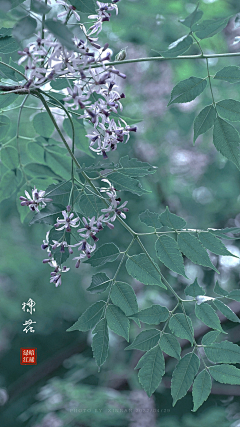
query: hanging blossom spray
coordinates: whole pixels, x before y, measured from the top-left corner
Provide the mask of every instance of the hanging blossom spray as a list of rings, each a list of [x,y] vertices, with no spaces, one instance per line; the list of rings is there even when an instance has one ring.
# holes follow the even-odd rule
[[[74,111],[80,110],[79,118],[88,121],[94,129],[85,136],[89,139],[89,148],[105,159],[108,157],[107,152],[116,150],[119,142],[127,143],[131,132],[136,132],[137,128],[133,126],[129,126],[120,116],[117,120],[111,117],[111,112],[116,114],[123,109],[121,101],[125,97],[124,93],[119,94],[115,80],[117,76],[125,80],[126,76],[113,66],[107,65],[111,58],[107,43],[101,47],[96,36],[101,32],[103,23],[110,20],[111,11],[118,13],[118,0],[114,0],[110,3],[96,2],[98,7],[96,15],[87,16],[94,22],[87,31],[83,23],[79,26],[83,32],[85,40],[72,36],[73,50],[68,49],[58,41],[48,28],[44,30],[44,39],[39,34],[34,42],[29,43],[27,47],[18,52],[21,57],[17,63],[25,65],[25,74],[27,81],[24,87],[28,90],[41,87],[57,78],[64,77],[70,78],[73,84],[66,88],[68,95],[64,98],[65,106]],[[95,235],[106,226],[113,230],[113,223],[118,215],[124,219],[129,208],[126,208],[127,200],[120,206],[121,199],[117,196],[116,190],[108,179],[102,179],[109,185],[99,190],[108,196],[110,203],[108,208],[101,210],[102,214],[98,217],[86,218],[76,216],[69,205],[62,212],[62,218],[58,218],[54,228],[58,231],[64,231],[61,239],[49,241],[49,231],[41,247],[47,250],[48,256],[42,263],[47,263],[55,269],[51,274],[50,282],[57,286],[61,285],[61,274],[70,270],[66,266],[58,265],[52,252],[58,248],[62,254],[67,250],[73,255],[73,248],[79,249],[79,255],[73,258],[76,262],[75,267],[79,267],[81,260],[91,257],[92,252],[96,249],[96,242],[100,239]],[[39,212],[39,206],[44,208],[51,199],[47,198],[44,191],[39,191],[34,187],[31,198],[28,192],[25,192],[26,197],[20,196],[21,206],[27,206],[33,211]],[[57,17],[66,19],[70,15],[74,15],[76,20],[80,22],[80,17],[76,11],[75,7],[62,0],[57,0],[58,4],[64,8],[64,12],[59,13]],[[77,230],[80,240],[75,244],[70,245],[66,236],[71,232],[72,228],[79,228],[81,221],[83,226]],[[98,67],[92,69],[93,65]]]
[[[92,37],[95,33],[99,34],[102,29],[103,22],[110,20],[110,11],[114,10],[118,12],[116,3],[120,0],[113,0],[113,3],[104,3],[97,1],[98,9],[98,14],[88,16],[95,21],[88,31],[82,23],[81,28],[85,37],[85,41],[74,36],[72,41],[74,50],[70,50],[57,41],[48,29],[44,29],[44,39],[39,34],[36,41],[31,43],[22,51],[18,52],[21,57],[17,63],[25,65],[25,74],[27,81],[24,88],[38,88],[58,77],[69,77],[74,82],[72,86],[66,88],[68,94],[64,99],[67,107],[75,111],[80,110],[80,118],[85,119],[95,126],[93,132],[87,135],[90,142],[90,149],[107,159],[107,152],[116,150],[118,142],[127,142],[131,131],[136,132],[136,126],[129,126],[120,116],[117,121],[109,116],[112,112],[118,114],[118,110],[122,111],[121,99],[126,98],[124,93],[119,94],[116,89],[115,76],[125,79],[126,76],[113,66],[108,66],[111,56],[108,43],[101,47],[98,42],[98,37]],[[56,1],[71,13],[80,21],[80,18],[73,6],[69,6],[66,2],[58,0]],[[58,17],[65,17],[66,11],[59,14]],[[98,68],[92,68],[93,65],[98,65]],[[97,101],[95,95],[99,95]]]

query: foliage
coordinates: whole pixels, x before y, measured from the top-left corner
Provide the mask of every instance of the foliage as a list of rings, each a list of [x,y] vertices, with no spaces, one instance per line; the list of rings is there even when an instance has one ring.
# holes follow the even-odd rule
[[[224,257],[238,264],[239,252],[233,244],[240,236],[239,220],[232,221],[231,199],[237,196],[236,183],[240,167],[238,122],[240,118],[240,104],[229,85],[240,80],[238,66],[228,65],[210,74],[211,59],[217,59],[219,55],[203,53],[210,49],[218,51],[222,32],[236,11],[227,9],[225,16],[211,18],[196,6],[187,17],[179,16],[179,27],[184,34],[174,41],[168,32],[169,48],[155,51],[155,60],[165,64],[176,61],[175,86],[167,93],[170,110],[161,129],[168,142],[179,133],[182,142],[184,132],[192,135],[196,158],[201,154],[208,163],[205,176],[196,169],[195,183],[199,180],[199,188],[217,187],[216,206],[209,208],[209,224],[204,218],[205,201],[200,202],[199,213],[187,194],[170,176],[173,163],[169,160],[174,151],[161,141],[162,155],[150,160],[146,149],[139,156],[136,148],[126,149],[129,136],[137,146],[136,131],[144,134],[140,119],[134,118],[134,105],[143,94],[130,93],[130,100],[116,90],[116,83],[122,87],[134,62],[118,54],[113,62],[104,25],[111,31],[121,32],[113,13],[117,10],[117,0],[102,7],[100,3],[79,1],[53,5],[33,0],[29,2],[0,2],[3,13],[0,40],[0,66],[1,86],[0,106],[1,178],[0,201],[8,204],[10,198],[16,197],[22,223],[40,227],[47,233],[42,246],[47,252],[43,262],[53,268],[49,282],[59,289],[67,285],[71,294],[71,281],[67,284],[68,271],[74,259],[76,268],[89,272],[96,268],[88,282],[89,298],[70,321],[67,331],[92,332],[91,340],[92,352],[99,370],[110,358],[112,333],[131,343],[124,349],[145,351],[137,364],[139,383],[149,397],[160,390],[168,356],[177,360],[170,370],[172,374],[171,391],[173,407],[192,387],[193,411],[197,411],[209,397],[214,383],[239,385],[239,367],[232,366],[240,363],[239,346],[226,339],[228,330],[221,319],[238,324],[240,319],[229,304],[240,300],[239,291],[232,286],[234,279],[222,288],[224,273]],[[181,68],[188,59],[202,64],[197,77],[197,66],[189,65],[188,76]],[[196,329],[203,324],[207,332],[199,343]],[[154,138],[151,113],[147,125],[150,141]],[[144,290],[141,302],[133,286],[140,283]],[[76,389],[76,395],[92,392],[89,387]],[[182,340],[188,340],[188,352],[184,355]],[[35,406],[28,418],[41,411],[39,406]],[[123,11],[123,23],[128,7],[134,12],[134,2]],[[224,53],[219,60],[229,60],[232,54]],[[136,30],[135,38],[141,45],[141,34]],[[60,381],[53,386],[60,390],[65,384]],[[195,105],[200,107],[194,116],[190,110]],[[101,162],[92,163],[96,155],[102,156]],[[16,12],[26,6],[24,17]],[[145,303],[152,291],[155,299]],[[125,194],[131,201],[126,208]],[[80,415],[76,421],[87,423]],[[147,232],[137,232],[135,224],[140,228]],[[126,116],[121,114],[122,106],[126,109]],[[101,30],[103,40],[96,37]],[[31,35],[39,30],[37,39]],[[218,93],[226,99],[217,100]],[[181,151],[180,142],[174,149]],[[162,190],[164,179],[169,180]],[[108,423],[103,416],[101,423]],[[98,425],[98,418],[91,423]],[[169,123],[174,136],[170,135]],[[172,200],[167,194],[174,193]],[[172,22],[168,31],[173,31]]]

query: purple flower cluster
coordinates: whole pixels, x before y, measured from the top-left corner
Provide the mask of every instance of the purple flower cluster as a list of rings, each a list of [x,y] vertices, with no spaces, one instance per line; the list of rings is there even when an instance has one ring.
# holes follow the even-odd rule
[[[66,210],[62,210],[62,218],[58,218],[54,228],[58,231],[63,231],[59,240],[53,240],[50,244],[49,239],[49,231],[47,232],[46,237],[41,246],[43,250],[47,249],[48,257],[43,260],[43,263],[47,263],[55,269],[51,274],[50,282],[55,284],[56,287],[61,285],[61,274],[70,270],[66,266],[58,265],[54,257],[53,251],[60,247],[60,252],[64,253],[66,248],[68,250],[70,255],[74,253],[72,248],[78,248],[80,254],[72,259],[76,261],[75,265],[77,269],[80,265],[81,260],[91,257],[92,252],[96,249],[96,242],[100,239],[95,235],[103,229],[105,225],[111,229],[115,228],[113,223],[116,219],[117,215],[124,219],[126,218],[125,212],[129,210],[126,206],[128,202],[126,201],[120,205],[121,199],[117,195],[116,190],[108,179],[102,179],[102,182],[108,183],[108,187],[101,187],[99,192],[107,194],[110,203],[108,208],[100,210],[102,213],[99,217],[85,218],[74,217],[74,213],[71,210],[71,206],[67,205]],[[35,210],[39,212],[38,205],[46,206],[46,202],[51,201],[51,199],[45,198],[45,191],[39,191],[39,193],[35,187],[32,191],[32,199],[26,191],[25,193],[29,198],[27,199],[21,196],[19,200],[22,200],[21,205],[27,205],[31,210]],[[65,234],[71,232],[71,228],[78,228],[81,220],[83,226],[76,231],[79,233],[79,241],[75,244],[68,244],[65,238]]]
[[[83,24],[79,24],[86,40],[79,39],[74,35],[72,39],[73,45],[72,51],[62,45],[49,30],[44,29],[44,39],[39,33],[35,41],[31,43],[21,51],[18,52],[21,57],[18,62],[20,64],[24,63],[27,80],[25,87],[29,89],[43,86],[56,78],[67,77],[72,83],[63,90],[69,92],[64,99],[66,106],[75,111],[80,109],[79,118],[85,119],[94,126],[94,130],[86,135],[90,141],[90,149],[107,159],[107,152],[116,150],[118,142],[127,143],[131,131],[136,132],[136,126],[131,127],[120,117],[116,120],[110,117],[112,113],[118,114],[123,109],[121,101],[126,95],[117,91],[116,77],[126,78],[126,76],[113,66],[107,65],[111,58],[111,53],[107,42],[102,48],[98,42],[98,38],[92,35],[98,35],[101,30],[104,21],[110,21],[111,11],[115,10],[117,15],[118,11],[117,4],[119,0],[113,0],[112,3],[104,3],[97,1],[97,13],[88,17],[96,22],[87,30]],[[64,12],[57,14],[58,18],[74,16],[78,22],[80,18],[74,7],[62,0],[57,0],[58,4],[64,8]],[[100,95],[94,100],[94,94]]]
[[[41,87],[57,78],[65,77],[69,86],[63,89],[65,105],[73,111],[79,111],[79,118],[83,119],[93,126],[93,130],[89,129],[86,136],[89,140],[90,149],[107,159],[107,152],[116,150],[118,142],[127,143],[131,132],[136,132],[137,128],[129,125],[117,114],[123,109],[122,101],[125,97],[124,93],[118,93],[115,79],[119,77],[125,80],[126,76],[112,65],[108,65],[111,58],[111,53],[108,43],[101,47],[96,36],[101,32],[103,21],[109,21],[112,11],[118,12],[117,4],[119,0],[112,0],[111,3],[96,2],[98,7],[96,15],[91,15],[87,18],[95,21],[88,30],[80,23],[80,27],[84,35],[85,40],[79,39],[75,36],[72,37],[72,50],[61,44],[48,29],[44,28],[44,38],[39,33],[35,41],[30,43],[23,51],[18,52],[21,57],[17,63],[25,65],[25,74],[27,81],[25,88],[29,89]],[[106,209],[102,209],[99,217],[77,218],[69,205],[62,212],[62,218],[58,218],[55,225],[56,231],[62,231],[60,239],[49,242],[49,231],[42,245],[42,249],[47,249],[48,256],[42,263],[47,263],[55,269],[51,274],[51,282],[57,286],[61,285],[61,274],[69,270],[66,266],[58,265],[54,257],[54,251],[59,248],[63,254],[68,249],[69,255],[73,254],[73,249],[77,247],[79,254],[73,258],[77,269],[82,259],[90,258],[96,248],[96,244],[98,240],[97,233],[103,229],[105,225],[111,229],[115,228],[113,224],[118,215],[125,220],[128,209],[126,207],[127,201],[120,205],[121,200],[117,195],[116,190],[108,179],[102,179],[108,186],[100,189],[100,193],[105,193],[110,202]],[[39,212],[39,207],[44,207],[51,199],[45,198],[45,191],[38,191],[35,187],[32,191],[32,198],[26,190],[25,193],[26,197],[20,196],[21,206],[28,206],[31,210]],[[79,22],[80,18],[75,7],[62,0],[55,0],[65,10],[57,15],[58,19],[66,19],[65,24],[72,15]],[[79,239],[76,244],[69,244],[68,233],[72,232],[72,228],[78,228]]]

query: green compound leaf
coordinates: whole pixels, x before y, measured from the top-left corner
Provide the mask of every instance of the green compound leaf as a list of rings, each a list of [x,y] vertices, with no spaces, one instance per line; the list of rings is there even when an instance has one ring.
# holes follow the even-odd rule
[[[1,29],[0,27],[0,38],[5,38],[3,37],[11,36],[11,30],[12,32],[11,28],[6,28],[2,27]],[[19,0],[15,0],[17,1]]]
[[[191,320],[188,315],[186,317],[183,313],[179,313],[172,316],[169,322],[169,327],[171,330],[177,337],[189,340],[193,345],[194,331]]]
[[[105,177],[112,172],[112,170],[119,167],[112,162],[111,163],[109,162],[106,163],[106,159],[105,158],[105,162],[103,165],[100,161],[94,164],[89,165],[91,166],[86,166],[85,163],[76,171],[80,172],[85,171],[89,172],[94,172],[99,171],[99,174],[102,174],[102,177],[106,178]]]
[[[51,168],[45,165],[42,165],[38,163],[29,163],[24,166],[24,172],[28,175],[32,177],[36,177],[43,178],[50,177],[56,179],[56,177],[59,181],[60,177],[60,176],[55,173]]]
[[[195,119],[194,122],[194,142],[195,142],[199,135],[200,135],[208,131],[214,124],[214,123],[216,116],[216,111],[212,104],[207,106],[202,110],[201,111]]]
[[[51,99],[50,97],[50,93],[46,92],[45,93],[45,94],[49,99],[50,102],[58,108],[61,108],[61,104],[62,106],[64,103],[64,94],[62,93],[51,92]],[[58,141],[55,142],[58,143]]]
[[[171,98],[168,104],[168,106],[174,103],[185,103],[189,102],[193,100],[203,92],[206,87],[207,83],[206,79],[203,79],[195,77],[191,77],[178,83],[173,89],[171,93]]]
[[[231,365],[223,364],[220,365],[210,366],[209,369],[211,376],[217,381],[221,383],[235,385],[240,385],[240,369],[237,368]]]
[[[160,347],[162,350],[163,351],[170,356],[175,358],[178,360],[180,360],[181,349],[180,345],[178,341],[174,335],[168,333],[164,333],[161,337],[159,343]]]
[[[137,299],[135,293],[133,289],[129,284],[122,282],[116,282],[113,286],[110,296],[113,303],[121,309],[125,314],[125,315],[129,316],[138,311],[138,306]]]
[[[12,53],[18,50],[19,49],[19,45],[14,38],[10,36],[5,36],[7,37],[1,37],[0,40],[0,54],[7,54]],[[3,30],[2,28],[1,30]]]
[[[113,112],[111,112],[111,117],[117,120],[121,118],[122,119],[126,122],[127,122],[129,126],[130,126],[134,125],[143,121],[143,119],[141,118],[137,118],[135,117],[123,116],[122,113],[120,117],[120,115]]]
[[[87,263],[91,265],[93,267],[98,267],[103,265],[109,262],[112,262],[116,260],[120,253],[118,247],[113,243],[106,243],[108,244],[104,244],[98,248],[91,258],[84,262],[85,264]]]
[[[182,253],[194,263],[200,265],[211,268],[218,273],[220,273],[218,271],[212,263],[206,251],[203,247],[199,240],[196,237],[189,233],[185,232],[181,232],[178,236],[178,246]]]
[[[34,116],[33,121],[33,125],[36,132],[40,135],[44,137],[50,137],[52,134],[54,130],[54,125],[47,112],[42,112],[44,113],[40,113]]]
[[[68,332],[76,330],[85,332],[93,328],[101,318],[106,304],[105,301],[98,301],[87,308],[87,309],[71,327],[67,329]]]
[[[56,90],[60,90],[64,89],[68,87],[68,82],[66,78],[63,78],[61,77],[55,80],[52,80],[50,84],[52,88],[52,89]],[[37,1],[39,0],[35,0]]]
[[[15,102],[18,97],[19,96],[13,93],[10,93],[3,96],[0,96],[0,109],[4,109],[6,107],[10,105],[14,102]],[[0,79],[2,74],[1,71],[1,67],[0,69]],[[10,78],[8,77],[3,77],[6,78]]]
[[[160,214],[159,219],[163,226],[166,226],[172,229],[176,229],[175,230],[184,228],[186,225],[186,221],[182,218],[170,212],[168,206],[167,206],[164,212]]]
[[[13,61],[11,57],[10,57],[8,62],[10,66],[11,66],[15,69],[12,69],[8,68],[8,72],[7,73],[9,75],[8,79],[9,78],[14,81],[21,82],[19,81],[23,81],[25,82],[26,80],[21,74],[17,72],[18,71],[24,74],[24,69],[23,65],[19,65],[15,62]],[[1,65],[2,69],[4,68],[6,73],[6,67],[2,63]],[[10,72],[12,75],[10,78]],[[18,95],[15,96],[18,97]],[[18,70],[16,71],[14,70]]]
[[[129,350],[136,349],[144,351],[148,351],[158,343],[160,336],[160,331],[156,329],[148,329],[150,330],[143,331],[139,334],[131,344],[125,348],[125,350]]]
[[[36,19],[35,19],[30,16],[26,16],[18,21],[14,26],[12,32],[12,34],[16,40],[20,42],[21,41],[27,38],[35,32],[37,26],[37,22]]]
[[[18,168],[19,164],[19,160],[18,153],[16,149],[12,147],[1,148],[1,160],[4,165],[11,170]]]
[[[3,141],[7,135],[10,129],[11,124],[11,120],[7,116],[3,115],[0,115],[0,141]]]
[[[239,133],[233,126],[221,118],[217,117],[215,121],[213,132],[213,142],[217,150],[225,157],[236,165],[239,170],[240,168],[240,151],[239,147],[240,143]]]
[[[124,191],[128,191],[139,196],[151,192],[151,191],[143,189],[139,181],[138,180],[125,175],[119,172],[118,172],[111,173],[110,178],[111,182],[117,190]]]
[[[209,360],[215,363],[229,363],[231,364],[240,363],[240,348],[239,346],[228,341],[224,341],[219,343],[214,343],[210,345],[205,345],[204,350],[206,355]]]
[[[202,344],[204,345],[208,345],[214,343],[219,336],[220,334],[220,332],[216,331],[211,331],[209,332],[203,336],[202,340]]]
[[[173,271],[187,278],[185,272],[183,260],[181,252],[180,252],[176,241],[172,237],[165,235],[161,235],[158,239],[155,244],[156,253],[161,262],[168,268]]]
[[[196,36],[201,39],[208,38],[212,37],[213,36],[223,30],[226,26],[230,18],[230,17],[221,18],[213,20],[205,20],[200,23],[201,24],[196,24],[192,27],[192,31],[195,32]]]
[[[123,337],[128,341],[129,341],[129,334],[130,324],[129,320],[120,308],[114,305],[110,304],[107,308],[106,312],[106,316],[108,327],[114,332],[118,335],[122,336]]]
[[[157,229],[162,228],[162,223],[161,223],[159,218],[159,214],[151,212],[147,209],[146,211],[142,212],[139,216],[140,221],[144,223],[145,225],[156,228]]]
[[[144,363],[144,356],[147,354],[144,354],[139,360],[137,364],[134,369],[139,369],[143,367]]]
[[[203,12],[199,10],[198,9],[198,4],[197,6],[193,12],[184,19],[180,19],[179,22],[183,24],[185,26],[189,28],[190,28],[197,22],[202,18]]]
[[[188,353],[178,362],[173,372],[172,380],[171,385],[171,392],[173,399],[173,406],[175,406],[176,402],[187,394],[187,392],[191,385],[199,369],[200,363],[199,358],[193,353]]]
[[[102,214],[101,209],[107,208],[106,207],[106,206],[102,199],[97,196],[93,194],[85,194],[81,196],[79,204],[79,210],[82,214],[83,216],[92,218],[91,217],[95,216],[95,218],[99,217]]]
[[[198,409],[207,399],[210,394],[212,386],[212,382],[211,377],[207,370],[205,369],[201,371],[195,379],[193,385],[192,391],[193,401],[194,405],[193,412],[196,412]]]
[[[217,110],[219,115],[230,121],[240,121],[240,102],[232,99],[226,99],[228,100],[223,100],[216,103]]]
[[[9,170],[1,177],[0,186],[0,202],[10,197],[16,191],[22,180],[22,174],[20,170],[15,171],[11,171]]]
[[[98,366],[99,367],[104,364],[106,360],[108,355],[109,341],[109,336],[108,331],[107,322],[105,318],[102,318],[97,324],[94,330],[93,331],[94,336],[93,337],[92,344],[93,356],[95,359]]]
[[[227,298],[232,299],[236,301],[240,302],[240,290],[235,290],[231,291],[229,294],[228,292]]]
[[[229,236],[225,233],[239,234],[240,232],[240,228],[236,227],[230,227],[232,228],[227,228],[220,230],[213,230],[209,229],[210,232],[215,235],[224,239],[230,240],[234,240],[240,238],[236,236]]]
[[[60,43],[68,49],[72,51],[77,51],[79,50],[72,40],[74,37],[73,33],[62,23],[59,21],[55,21],[50,19],[45,21],[45,25],[48,30],[57,38]]]
[[[160,275],[154,267],[155,263],[154,266],[144,253],[140,253],[142,254],[130,256],[126,262],[126,267],[128,274],[146,285],[157,285],[165,289],[167,287],[162,283]]]
[[[111,279],[104,273],[98,273],[94,275],[93,275],[91,284],[86,290],[94,294],[97,293],[101,293],[105,291],[108,287],[110,285]]]
[[[189,49],[193,43],[193,40],[191,36],[189,35],[185,35],[169,45],[167,51],[161,51],[159,52],[161,56],[168,58],[169,57],[173,57],[181,55]]]
[[[217,280],[213,290],[216,294],[223,296],[225,296],[229,293],[226,291],[222,288],[220,286],[218,282]]]
[[[30,225],[37,223],[42,223],[46,224],[53,225],[56,223],[58,217],[62,217],[62,211],[66,209],[66,206],[60,204],[56,204],[48,203],[46,207],[45,207],[38,213],[36,213],[30,223]]]
[[[199,239],[205,248],[218,255],[229,256],[236,256],[227,250],[227,249],[220,239],[219,239],[209,232],[200,232],[199,234],[198,232]]]
[[[146,162],[143,162],[137,159],[133,158],[130,159],[128,155],[127,155],[119,159],[119,164],[122,168],[118,171],[122,174],[132,177],[142,177],[151,174],[155,173],[157,171],[157,167],[153,166]]]
[[[76,7],[77,10],[83,13],[94,14],[96,14],[96,8],[95,1],[93,0],[71,0],[71,4]]]
[[[225,333],[222,328],[220,322],[220,321],[216,313],[212,307],[207,303],[203,303],[199,305],[195,304],[195,313],[197,317],[198,318],[204,323],[211,328],[219,331]]]
[[[23,3],[24,0],[8,0],[10,1],[1,2],[0,7],[0,9],[4,11],[4,12],[8,12],[8,11],[13,9],[14,8],[18,7],[21,3]],[[2,27],[1,31],[6,29],[4,29]]]
[[[91,157],[94,158],[94,154],[92,152],[89,148],[89,141],[87,137],[86,136],[87,133],[85,127],[83,123],[83,120],[79,120],[72,118],[73,123],[75,132],[75,143],[77,148]],[[63,127],[65,131],[72,140],[73,133],[72,135],[72,129],[70,121],[67,117],[63,123]]]
[[[68,204],[70,192],[72,187],[72,183],[69,181],[64,181],[59,184],[51,184],[51,185],[47,187],[45,196],[51,198],[54,204],[60,204],[66,207]],[[74,195],[74,200],[76,200],[78,196],[78,190],[74,187],[73,193]]]
[[[42,1],[38,0],[31,0],[31,4],[30,9],[34,12],[38,14],[43,15],[49,13],[51,9],[51,7],[46,4]]]
[[[138,374],[139,381],[143,388],[146,392],[149,398],[159,385],[165,372],[165,363],[163,355],[159,345],[157,345],[146,353],[141,359],[141,368]]]
[[[36,141],[32,142],[29,142],[27,145],[27,152],[34,161],[44,164],[45,162],[45,152],[43,147],[42,144]]]
[[[52,168],[55,171],[64,179],[69,179],[69,176],[71,168],[71,160],[70,156],[68,156],[66,152],[64,155],[58,153],[54,151],[53,147],[46,146],[45,149],[46,162],[48,166]]]
[[[205,291],[198,283],[197,278],[196,278],[193,283],[186,287],[184,291],[187,296],[191,296],[195,298],[199,295],[205,295]]]
[[[169,312],[167,308],[156,304],[148,308],[142,310],[137,313],[131,315],[131,317],[138,318],[141,322],[152,325],[157,325],[161,322],[165,322],[169,316]]]
[[[215,306],[225,317],[233,322],[235,322],[239,323],[240,321],[240,320],[236,314],[226,305],[221,301],[217,299],[216,298],[213,302],[213,303]]]
[[[214,77],[214,79],[217,79],[227,81],[227,82],[232,83],[239,82],[240,80],[240,67],[234,66],[227,66],[229,67],[225,67],[219,71],[218,71]]]

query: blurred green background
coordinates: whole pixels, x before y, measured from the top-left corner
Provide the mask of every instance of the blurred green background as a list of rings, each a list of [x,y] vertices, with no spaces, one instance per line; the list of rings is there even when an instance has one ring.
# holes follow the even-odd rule
[[[123,352],[127,342],[111,332],[109,358],[99,373],[92,357],[91,334],[76,332],[66,333],[66,329],[73,324],[86,308],[98,299],[86,291],[96,270],[85,264],[75,270],[72,262],[68,260],[71,271],[65,276],[61,287],[55,288],[49,281],[50,268],[41,262],[45,256],[40,247],[48,227],[38,224],[30,227],[19,219],[19,201],[16,195],[3,201],[0,206],[1,243],[0,248],[0,359],[1,363],[0,384],[1,426],[12,427],[78,427],[118,427],[184,427],[208,425],[238,426],[240,422],[240,387],[216,387],[196,415],[191,413],[192,401],[190,393],[173,408],[168,380],[177,361],[167,359],[166,378],[150,400],[140,386],[134,368],[142,352]],[[147,209],[161,213],[168,204],[171,211],[185,218],[189,228],[221,228],[240,225],[240,182],[238,169],[218,153],[212,143],[212,131],[200,136],[193,147],[193,120],[202,108],[212,102],[209,88],[195,100],[187,104],[176,104],[167,108],[172,88],[178,82],[191,76],[206,77],[206,65],[204,60],[168,60],[121,65],[118,69],[127,74],[127,79],[118,83],[126,95],[123,115],[141,118],[136,135],[132,135],[127,145],[118,145],[118,150],[109,155],[109,160],[116,162],[126,154],[158,167],[157,172],[141,180],[143,187],[152,192],[140,198],[129,193],[121,194],[122,201],[128,200],[127,223],[137,231],[147,231],[137,215]],[[128,58],[156,56],[156,51],[165,51],[169,44],[186,34],[186,27],[177,21],[192,12],[197,3],[180,0],[122,0],[119,4],[119,16],[112,15],[111,21],[104,24],[100,39],[102,44],[108,42],[115,56],[121,48],[127,46]],[[234,38],[240,34],[240,29],[234,30],[234,15],[240,11],[239,2],[235,0],[206,0],[199,3],[205,19],[232,16],[224,32],[202,41],[204,53],[236,52],[240,45],[232,45]],[[161,264],[162,271],[174,288],[179,293],[196,278],[211,297],[216,277],[214,272],[189,263],[185,266],[189,281],[170,272]],[[141,309],[152,303],[164,304],[171,310],[173,303],[170,295],[153,286],[147,288],[127,275],[123,266],[120,278],[133,286]],[[216,260],[221,275],[218,279],[222,287],[229,290],[239,287],[239,262],[227,257]],[[239,82],[233,85],[213,80],[213,89],[216,100],[232,98],[240,101]],[[123,251],[131,239],[118,223],[113,231],[108,229],[100,236],[100,244],[114,240]],[[24,333],[22,324],[28,318],[21,305],[31,297],[36,303],[36,310],[33,316],[35,333]],[[20,366],[20,347],[37,348],[38,362],[36,366]],[[228,65],[239,65],[239,57],[209,60],[211,74]],[[240,329],[229,322],[224,325],[234,343],[240,343]],[[23,12],[20,6],[1,19],[11,25],[11,17]],[[232,252],[240,254],[239,244],[238,240],[225,243]],[[150,254],[154,254],[154,240],[143,238],[144,243]],[[94,164],[92,158],[80,152],[79,161],[88,165]],[[103,269],[110,277],[118,264],[114,262]],[[22,126],[28,126],[30,112],[26,110]],[[140,329],[134,324],[130,334],[132,339]],[[199,51],[194,45],[188,53],[195,54]]]

